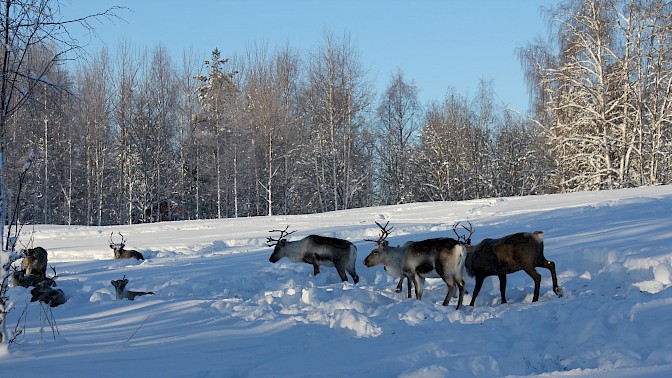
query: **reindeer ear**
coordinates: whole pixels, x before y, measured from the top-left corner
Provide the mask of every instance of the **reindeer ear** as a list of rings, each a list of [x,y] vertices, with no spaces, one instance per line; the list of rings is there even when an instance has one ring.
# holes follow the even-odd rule
[[[380,244],[385,248],[387,248],[389,244],[390,243],[386,240],[385,240]]]
[[[285,246],[287,241],[286,239],[281,239],[278,244],[282,246]]]
[[[115,282],[116,281],[112,280],[110,281],[113,286],[117,286],[115,284]]]

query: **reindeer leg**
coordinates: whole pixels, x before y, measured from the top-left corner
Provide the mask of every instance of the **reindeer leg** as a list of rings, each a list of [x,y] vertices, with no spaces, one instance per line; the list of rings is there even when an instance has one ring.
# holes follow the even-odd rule
[[[548,269],[551,273],[552,280],[553,284],[553,290],[559,298],[563,296],[563,290],[558,285],[557,277],[555,267],[555,265],[553,261],[545,261],[544,265],[541,267],[544,267]]]
[[[398,293],[402,291],[403,287],[403,281],[405,277],[405,276],[402,275],[394,291]]]
[[[409,299],[412,298],[412,283],[410,278],[406,276],[407,285],[408,291],[407,289]],[[402,276],[401,280],[403,281],[404,276]]]
[[[498,277],[499,277],[500,287],[500,292],[501,296],[502,304],[507,303],[506,298],[506,289],[507,279],[506,274],[499,274]]]
[[[359,276],[357,275],[354,263],[354,259],[352,259],[351,263],[347,266],[346,267],[347,272],[351,275],[355,284],[357,284],[359,281]]]
[[[317,255],[311,254],[309,258],[308,257],[309,262],[313,265],[314,271],[314,276],[317,276],[320,272],[319,266],[319,262],[316,256]]]
[[[460,279],[457,283],[459,290],[459,294],[458,303],[456,309],[457,310],[459,310],[462,306],[463,301],[463,297],[465,293],[465,283],[463,279]]]
[[[541,275],[540,275],[533,266],[531,269],[526,269],[525,272],[534,280],[535,286],[533,298],[532,302],[533,301],[534,302],[538,301],[540,290],[541,279]]]
[[[417,300],[421,300],[424,289],[424,277],[421,276],[417,274],[414,274],[413,281],[415,285],[416,298]]]
[[[448,292],[443,302],[443,306],[445,306],[449,305],[450,300],[452,297],[454,293],[454,284],[449,284],[446,282],[448,286]]]
[[[345,271],[345,268],[342,260],[336,260],[338,261],[334,261],[334,265],[343,283],[344,282],[348,281]]]
[[[475,278],[475,286],[474,290],[470,304],[473,308],[476,298],[480,291],[485,278],[484,276],[478,275]]]

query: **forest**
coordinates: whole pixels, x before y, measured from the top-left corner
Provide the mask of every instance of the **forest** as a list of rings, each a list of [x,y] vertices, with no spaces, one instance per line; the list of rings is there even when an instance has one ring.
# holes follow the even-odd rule
[[[478,93],[469,97],[448,88],[446,97],[421,105],[416,84],[400,69],[378,94],[359,58],[357,47],[348,33],[316,36],[320,46],[310,51],[298,51],[289,45],[274,50],[258,45],[236,56],[225,56],[215,46],[208,57],[186,51],[176,58],[163,46],[138,49],[125,42],[114,52],[103,48],[84,59],[67,59],[75,49],[60,30],[47,28],[50,12],[32,13],[38,27],[27,30],[20,2],[3,1],[2,110],[3,177],[6,213],[21,223],[103,225],[177,220],[313,213],[380,205],[612,189],[671,183],[672,176],[672,2],[657,0],[565,0],[547,11],[550,32],[517,51],[529,87],[531,114],[523,114],[496,103],[492,83],[480,80]]]

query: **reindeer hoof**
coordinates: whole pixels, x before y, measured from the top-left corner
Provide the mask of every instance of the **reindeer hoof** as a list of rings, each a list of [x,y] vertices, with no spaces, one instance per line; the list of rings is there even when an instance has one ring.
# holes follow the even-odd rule
[[[563,297],[564,295],[564,290],[560,287],[556,287],[558,288],[554,288],[554,290],[555,294],[559,297]]]

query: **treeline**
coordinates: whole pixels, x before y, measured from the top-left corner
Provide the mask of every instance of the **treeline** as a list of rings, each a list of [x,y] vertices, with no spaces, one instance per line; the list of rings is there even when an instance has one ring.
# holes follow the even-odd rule
[[[8,202],[9,212],[19,208],[22,222],[100,225],[175,219],[196,219],[321,212],[359,207],[422,201],[450,200],[602,189],[669,183],[672,165],[672,39],[669,1],[566,1],[550,12],[553,24],[551,39],[532,43],[519,52],[529,80],[535,113],[529,119],[496,103],[491,83],[481,81],[477,94],[471,98],[450,90],[444,99],[420,105],[417,86],[400,71],[391,77],[382,93],[376,93],[349,36],[324,35],[318,48],[304,53],[287,47],[271,51],[259,46],[226,60],[216,48],[208,58],[186,52],[176,60],[164,47],[138,51],[123,43],[113,54],[104,49],[76,66],[53,66],[25,104],[7,121],[5,132],[7,173],[5,180],[9,200],[15,199],[26,157],[34,150],[33,164],[26,174],[20,203]],[[53,59],[43,45],[30,51],[34,59]]]

